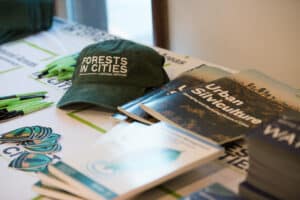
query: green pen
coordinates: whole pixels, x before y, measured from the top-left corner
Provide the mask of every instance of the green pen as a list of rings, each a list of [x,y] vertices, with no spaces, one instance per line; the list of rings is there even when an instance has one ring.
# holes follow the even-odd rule
[[[52,105],[54,103],[52,102],[30,102],[32,103],[28,103],[26,107],[20,108],[18,110],[10,111],[12,112],[16,112],[15,117],[20,115],[24,115],[40,110],[44,108],[46,108]]]
[[[7,107],[8,107],[16,105],[16,106],[22,104],[30,102],[39,101],[44,99],[41,97],[35,97],[33,98],[21,100],[14,102],[9,103]]]
[[[15,110],[22,110],[22,108],[27,106],[30,105],[38,104],[43,98],[39,98],[41,97],[37,98],[30,99],[19,101],[13,104],[11,104],[2,110],[6,110],[8,112]]]
[[[17,117],[17,116],[24,115],[40,110],[44,108],[46,108],[52,105],[54,103],[52,102],[32,102],[28,103],[26,107],[25,107],[20,110],[16,110],[8,112],[5,113],[0,116],[0,121],[6,120]]]
[[[6,96],[4,96],[0,97],[0,102],[4,100],[13,99],[19,99],[17,98],[21,99],[25,98],[26,100],[28,97],[43,96],[48,93],[46,92],[48,91],[39,91],[37,92],[25,93],[17,94]]]
[[[21,115],[25,115],[39,110],[46,108],[52,105],[54,103],[52,102],[42,102],[39,104],[28,106],[22,109],[24,110],[20,111],[21,113]]]
[[[0,107],[4,107],[14,102],[20,101],[19,100],[19,98],[9,98],[11,99],[6,99],[0,100]]]
[[[28,96],[25,98],[21,99],[18,97],[19,98],[14,98],[10,99],[0,100],[0,109],[5,109],[5,108],[13,105],[17,105],[31,101],[34,99],[42,99],[45,97],[43,96]],[[26,98],[29,97],[31,98]]]

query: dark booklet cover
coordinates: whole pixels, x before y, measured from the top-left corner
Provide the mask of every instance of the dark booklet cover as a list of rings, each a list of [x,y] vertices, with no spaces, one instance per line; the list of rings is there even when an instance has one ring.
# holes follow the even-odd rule
[[[183,73],[179,76],[162,87],[151,92],[141,97],[123,105],[117,109],[122,113],[134,119],[147,124],[151,124],[157,122],[158,120],[145,112],[144,110],[140,108],[140,104],[143,103],[150,102],[161,97],[176,93],[178,91],[183,91],[187,88],[217,79],[231,74],[229,72],[219,68],[209,66],[204,64]]]
[[[242,199],[247,200],[279,200],[279,199],[269,194],[264,191],[262,191],[245,181],[241,183],[239,187],[239,195],[240,195]]]
[[[268,123],[265,123],[247,134],[247,141],[249,148],[249,162],[250,166],[248,175],[246,179],[247,183],[279,199],[298,199],[300,195],[299,187],[300,181],[300,176],[299,174],[300,168],[300,117],[299,113],[293,113],[289,112],[274,120]],[[274,181],[274,177],[280,177],[280,181]]]
[[[255,154],[260,152],[255,147],[258,145],[266,150],[269,146],[271,148],[267,149],[272,152],[277,151],[285,155],[289,162],[295,161],[296,158],[300,163],[300,113],[293,112],[287,112],[278,118],[268,123],[266,123],[256,129],[252,131],[248,134],[247,140],[251,145],[251,152],[255,157],[259,158],[264,156],[268,157],[267,155],[271,153],[266,151],[259,154]],[[271,166],[273,164],[280,159],[278,157],[272,157],[267,160]],[[300,166],[298,162],[297,166],[300,171]]]
[[[222,144],[230,142],[241,138],[251,128],[257,127],[261,122],[265,122],[279,115],[284,111],[294,109],[299,109],[299,99],[296,95],[296,90],[280,83],[254,70],[247,70],[240,73],[188,88],[181,92],[171,95],[162,97],[150,102],[143,103],[141,106],[145,111],[158,119],[166,122],[217,143]]]

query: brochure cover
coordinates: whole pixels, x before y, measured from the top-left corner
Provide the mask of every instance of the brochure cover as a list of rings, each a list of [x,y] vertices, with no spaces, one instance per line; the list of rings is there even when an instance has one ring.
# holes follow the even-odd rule
[[[141,106],[145,111],[158,119],[169,123],[175,126],[195,134],[210,141],[220,144],[227,143],[242,138],[247,131],[251,128],[257,127],[262,122],[266,122],[287,110],[295,109],[299,111],[300,99],[296,96],[297,90],[289,87],[264,75],[257,71],[253,70],[247,70],[231,76],[218,79],[214,81],[185,89],[184,91],[171,95],[162,97],[154,101],[143,103]]]
[[[146,124],[152,124],[158,121],[158,120],[154,118],[150,115],[146,113],[143,109],[140,108],[140,103],[146,103],[164,96],[172,94],[178,91],[182,91],[187,88],[198,85],[202,83],[207,82],[226,76],[230,75],[231,73],[222,69],[210,66],[204,64],[189,70],[183,73],[179,76],[162,87],[147,94],[118,108],[118,110],[131,118]]]
[[[237,195],[230,190],[223,186],[223,185],[219,183],[215,183],[208,186],[181,199],[182,200],[241,200],[242,198]]]
[[[186,132],[180,131],[163,123],[159,123],[151,126],[146,126],[138,123],[134,123],[129,125],[122,130],[119,129],[115,132],[111,132],[100,138],[98,142],[94,146],[87,148],[81,148],[79,152],[74,152],[74,158],[66,159],[49,166],[50,173],[58,177],[70,185],[75,187],[88,198],[95,199],[124,199],[132,197],[142,192],[192,169],[219,157],[223,153],[223,149],[216,145],[207,142]]]

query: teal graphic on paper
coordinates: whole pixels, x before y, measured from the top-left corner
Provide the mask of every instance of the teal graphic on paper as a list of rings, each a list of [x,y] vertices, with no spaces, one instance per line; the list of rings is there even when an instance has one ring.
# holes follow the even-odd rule
[[[42,140],[48,137],[52,134],[52,129],[47,127],[36,126],[32,126],[32,127],[34,131],[34,136],[33,140],[34,139]]]
[[[0,141],[7,142],[18,142],[27,140],[31,140],[34,136],[34,132],[32,128],[30,127],[23,127],[16,129],[9,132],[5,133],[0,136]]]
[[[9,163],[9,167],[10,167],[23,170],[26,171],[38,171],[42,169],[48,165],[51,161],[52,159],[49,157],[43,154],[31,153],[27,152],[23,152],[20,156],[13,160]]]
[[[22,142],[22,145],[25,147],[39,147],[41,148],[55,145],[58,141],[58,140],[60,137],[60,135],[55,133],[52,133],[50,136],[42,140],[31,140]]]
[[[117,159],[110,161],[106,161],[100,160],[92,162],[88,165],[88,169],[92,172],[98,174],[111,174],[116,173],[122,171],[138,171],[142,170],[153,169],[165,166],[170,163],[178,159],[178,158],[182,152],[178,150],[169,148],[160,148],[158,149],[146,149],[128,154]]]
[[[10,160],[9,167],[19,170],[29,172],[35,172],[43,170],[52,160],[51,155],[62,150],[61,144],[59,144],[59,139],[61,138],[61,134],[53,133],[52,128],[36,125],[34,126],[22,127],[5,133],[0,135],[0,143],[14,143],[12,144],[6,144],[9,146],[4,150],[12,148],[18,152],[12,155],[8,152],[3,153],[9,155]],[[55,155],[53,155],[53,158],[60,158]]]
[[[61,151],[62,147],[60,144],[56,143],[56,144],[49,146],[25,146],[24,148],[29,151],[39,153],[45,153],[43,154],[49,153],[53,153]]]

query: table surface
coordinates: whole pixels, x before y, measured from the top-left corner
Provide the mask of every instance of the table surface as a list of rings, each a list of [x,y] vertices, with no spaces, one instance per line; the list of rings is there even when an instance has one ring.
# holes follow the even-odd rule
[[[62,56],[68,55],[79,51],[88,44],[114,38],[116,37],[104,32],[78,24],[68,23],[56,18],[53,26],[50,30],[33,35],[20,40],[0,45],[0,96],[5,96],[11,94],[24,93],[32,91],[48,91],[48,95],[47,100],[57,102],[70,85],[70,81],[60,82],[55,78],[46,78],[39,80],[34,79],[34,73],[45,67],[46,64]],[[51,127],[56,132],[62,135],[61,142],[63,150],[55,155],[61,158],[67,157],[72,155],[72,150],[79,148],[85,148],[92,144],[114,126],[120,122],[112,117],[113,113],[109,113],[93,108],[89,108],[77,110],[63,110],[57,109],[54,105],[46,109],[34,113],[1,123],[0,130],[0,134],[23,126],[39,125]],[[239,183],[245,178],[245,169],[247,168],[248,160],[247,156],[237,153],[245,149],[245,145],[237,143],[233,150],[225,158],[209,163],[165,183],[138,196],[134,199],[177,199],[217,181],[233,191],[237,192]],[[19,148],[14,148],[8,153],[4,150],[10,147],[6,144],[0,144],[0,167],[1,175],[0,186],[1,190],[0,199],[33,199],[38,195],[31,190],[32,185],[38,180],[35,174],[23,172],[8,168],[9,161],[14,158],[14,154],[22,150]],[[166,57],[165,68],[171,80],[182,72],[205,63],[211,64],[201,60],[187,56],[181,55],[159,48],[155,48],[158,52]],[[232,72],[235,70],[225,69]]]

